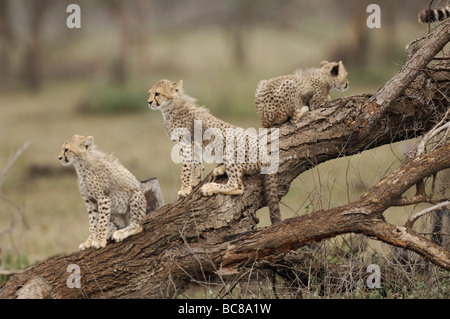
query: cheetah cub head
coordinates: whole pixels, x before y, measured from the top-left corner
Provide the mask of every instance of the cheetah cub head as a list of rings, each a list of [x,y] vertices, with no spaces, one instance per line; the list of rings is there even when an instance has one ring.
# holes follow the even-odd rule
[[[335,62],[322,61],[319,66],[324,73],[331,79],[331,88],[340,91],[344,91],[348,88],[349,84],[348,78],[348,74],[342,62],[343,61]]]
[[[59,160],[64,166],[68,166],[72,165],[82,158],[84,154],[91,150],[89,149],[93,146],[94,138],[91,136],[86,137],[78,135],[73,135],[64,142],[61,147],[61,151],[59,155]]]
[[[172,107],[175,100],[183,93],[182,88],[183,83],[181,79],[179,82],[174,82],[167,80],[160,80],[149,90],[149,94],[148,103],[149,107],[153,110],[162,110],[165,108]]]

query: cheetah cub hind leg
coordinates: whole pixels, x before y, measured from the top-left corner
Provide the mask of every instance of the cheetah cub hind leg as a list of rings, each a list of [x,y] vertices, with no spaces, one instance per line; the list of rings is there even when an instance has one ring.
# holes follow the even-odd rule
[[[243,194],[243,188],[241,187],[237,184],[232,184],[228,183],[224,185],[225,184],[212,183],[208,183],[203,186],[201,190],[203,196],[211,196],[215,194],[239,195]]]
[[[201,190],[203,196],[210,196],[214,194],[220,193],[224,193],[225,189],[228,192],[225,194],[241,194],[241,192],[237,191],[238,187],[228,186],[216,183],[208,183],[203,186]],[[223,164],[218,166],[212,171],[212,175],[215,177],[221,176],[225,174],[226,174],[226,166]]]
[[[303,95],[296,104],[291,117],[290,121],[292,124],[296,124],[302,117],[306,112],[310,111],[310,107],[309,106],[313,97],[313,92],[309,90],[308,92],[304,93],[304,97]]]
[[[130,222],[128,226],[122,229],[115,231],[112,235],[112,239],[117,242],[122,241],[130,236],[140,233],[143,229],[142,224],[145,217],[146,209],[146,200],[144,196],[140,190],[134,192],[131,198],[129,206],[130,206],[130,213],[131,217]]]
[[[291,123],[294,124],[298,123],[298,122],[305,113],[309,111],[309,107],[307,106],[302,106],[299,110],[297,109],[294,113],[290,120]]]
[[[201,182],[203,174],[204,167],[203,166],[201,163],[194,163],[193,165],[192,172],[193,176],[192,185],[194,187],[198,185]]]
[[[106,238],[107,240],[111,239],[113,235],[118,229],[112,222],[109,222],[107,228]]]
[[[233,163],[226,165],[221,165],[215,168],[212,175],[217,176],[222,175],[226,173],[228,176],[228,182],[225,184],[213,183],[204,184],[201,190],[203,196],[210,196],[215,194],[239,195],[243,194],[244,190],[242,179],[242,167],[237,167],[239,166]]]

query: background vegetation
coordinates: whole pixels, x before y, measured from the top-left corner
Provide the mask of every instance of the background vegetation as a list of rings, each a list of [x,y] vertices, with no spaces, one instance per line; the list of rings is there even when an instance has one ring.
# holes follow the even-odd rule
[[[349,71],[350,89],[344,93],[332,92],[332,98],[375,91],[395,73],[403,62],[405,45],[421,35],[428,27],[417,23],[417,13],[430,4],[424,0],[380,1],[382,18],[381,29],[367,29],[366,22],[368,1],[236,0],[223,1],[185,0],[77,1],[81,8],[81,29],[68,29],[66,7],[74,1],[37,0],[0,0],[0,172],[6,167],[17,150],[28,141],[33,141],[0,181],[0,269],[20,269],[53,255],[73,252],[88,235],[87,213],[78,191],[74,172],[61,167],[57,159],[60,144],[72,134],[93,135],[101,150],[114,153],[139,180],[157,176],[167,202],[175,201],[180,184],[180,167],[170,160],[172,144],[164,132],[160,113],[149,110],[146,102],[148,89],[159,79],[183,80],[187,92],[221,118],[244,127],[259,127],[253,103],[254,90],[259,80],[290,73],[295,69],[316,66],[323,60],[342,60]],[[399,166],[414,141],[407,141],[323,164],[299,176],[281,205],[283,218],[338,205],[354,200],[387,173]],[[279,286],[279,296],[296,297],[300,288],[304,297],[326,296],[369,297],[449,297],[448,273],[433,270],[426,276],[401,268],[402,280],[385,281],[386,292],[368,292],[364,282],[356,281],[350,290],[316,293],[332,272],[326,272],[314,282],[299,282],[295,291],[286,288],[290,283],[267,280],[274,286]],[[389,247],[369,240],[364,261],[360,250],[350,261],[325,249],[331,242],[325,242],[314,247],[322,258],[316,264],[328,269],[341,262],[360,271],[362,278],[367,278],[364,267],[376,257],[386,277],[394,268]],[[413,213],[424,207],[419,206],[389,211],[390,222],[402,223]],[[235,296],[274,297],[273,292],[242,290],[236,285]],[[211,296],[211,283],[201,283],[192,296]],[[267,208],[258,212],[262,226],[268,223]],[[450,180],[443,175],[441,182],[444,191]],[[333,247],[342,246],[347,240],[340,237]],[[446,1],[436,1],[435,6],[444,6]],[[420,227],[427,231],[427,220]]]

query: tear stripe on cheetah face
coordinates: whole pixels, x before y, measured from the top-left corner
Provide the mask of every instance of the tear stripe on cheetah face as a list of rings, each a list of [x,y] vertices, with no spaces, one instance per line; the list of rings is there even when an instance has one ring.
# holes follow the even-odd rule
[[[92,136],[85,137],[80,135],[74,135],[63,143],[59,157],[60,162],[65,166],[74,165],[78,178],[78,184],[81,195],[85,202],[89,218],[89,236],[85,243],[80,244],[79,249],[83,250],[91,247],[96,248],[105,247],[107,240],[111,238],[117,242],[142,231],[142,225],[146,210],[146,199],[141,190],[139,181],[111,155],[107,155],[98,149]]]
[[[260,173],[262,166],[259,160],[259,154],[249,154],[252,150],[248,147],[248,134],[236,127],[217,118],[210,114],[206,108],[197,106],[195,99],[184,93],[182,81],[174,82],[167,80],[161,80],[150,88],[149,92],[148,104],[151,109],[157,109],[161,111],[165,128],[168,135],[172,138],[174,132],[182,128],[186,128],[194,137],[194,121],[201,121],[202,125],[202,137],[206,129],[212,128],[220,130],[225,137],[227,129],[235,129],[236,132],[242,131],[242,134],[235,135],[236,141],[236,145],[246,145],[246,161],[242,162],[234,162],[223,159],[223,164],[216,168],[213,173],[214,176],[227,174],[228,180],[226,184],[210,183],[203,185],[201,191],[203,196],[210,196],[218,193],[222,194],[237,195],[242,194],[244,187],[242,178],[244,174],[253,174]],[[199,175],[202,170],[197,168],[202,164],[192,159],[192,153],[186,152],[182,152],[182,169],[181,176],[182,186],[178,193],[179,197],[188,196],[195,185],[194,181],[198,181]],[[268,187],[274,187],[264,193],[269,194],[277,201],[266,199],[273,216],[277,216],[272,220],[276,222],[281,220],[279,209],[276,185],[268,184]],[[255,163],[249,161],[252,155],[256,155],[258,159]],[[189,140],[190,145],[187,149],[193,150],[195,146],[193,142]],[[203,141],[203,147],[206,146],[207,141]],[[226,140],[223,144],[224,149],[226,149]],[[234,156],[237,157],[235,152]]]
[[[259,82],[255,91],[255,102],[256,110],[262,126],[266,128],[281,124],[289,120],[293,123],[297,123],[307,111],[316,109],[321,107],[327,102],[331,100],[329,93],[332,88],[340,91],[344,91],[349,87],[348,74],[342,62],[334,62],[322,61],[318,68],[312,68],[304,70],[296,70],[293,74],[280,76],[269,80],[263,80]]]

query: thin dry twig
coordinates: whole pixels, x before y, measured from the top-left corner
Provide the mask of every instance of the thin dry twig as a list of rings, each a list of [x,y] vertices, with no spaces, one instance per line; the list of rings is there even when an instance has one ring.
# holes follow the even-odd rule
[[[25,143],[18,149],[14,155],[9,161],[6,166],[0,174],[0,190],[4,179],[4,178],[9,171],[20,156],[32,143],[34,141],[30,140]]]
[[[422,139],[417,148],[416,155],[416,156],[421,155],[422,155],[425,151],[426,146],[431,139],[444,130],[446,130],[450,129],[450,122],[446,122],[446,121],[450,114],[450,109],[448,109],[446,113],[440,121],[440,122],[435,125]]]
[[[0,270],[0,275],[10,276],[13,275],[21,273],[22,273],[26,270]]]
[[[416,220],[422,216],[448,205],[450,205],[450,201],[445,201],[443,202],[442,202],[420,211],[414,215],[409,218],[405,224],[405,227],[411,228]]]

